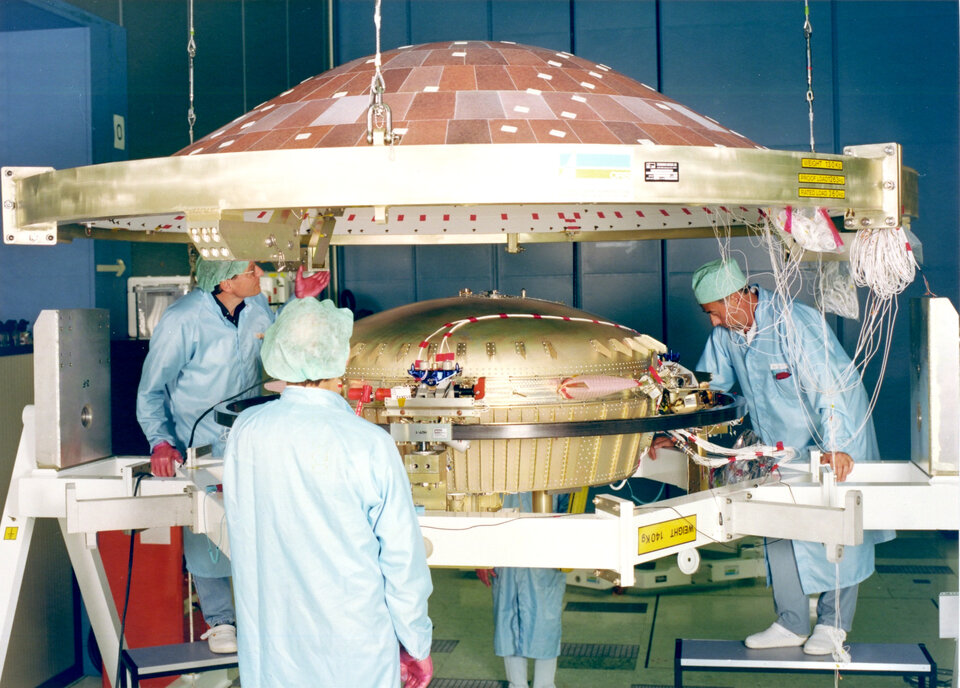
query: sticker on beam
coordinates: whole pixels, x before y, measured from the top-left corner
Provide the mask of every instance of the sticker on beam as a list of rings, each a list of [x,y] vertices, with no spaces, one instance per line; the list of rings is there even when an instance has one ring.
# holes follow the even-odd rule
[[[696,514],[686,517],[677,518],[638,528],[638,554],[644,554],[669,548],[678,545],[695,541],[697,532],[696,527]]]
[[[679,182],[679,162],[645,162],[645,176],[644,178],[646,182]]]
[[[6,527],[4,533],[3,540],[16,540],[18,533],[18,527],[14,526],[12,527]]]
[[[798,173],[798,183],[830,184],[843,185],[845,184],[845,176],[843,175],[820,174],[804,173]]]
[[[845,199],[845,191],[842,189],[834,189],[806,188],[802,187],[798,189],[798,197],[803,198],[820,198]]]
[[[839,160],[818,159],[812,158],[801,158],[801,166],[804,168],[838,170],[838,171],[843,169],[843,162]]]

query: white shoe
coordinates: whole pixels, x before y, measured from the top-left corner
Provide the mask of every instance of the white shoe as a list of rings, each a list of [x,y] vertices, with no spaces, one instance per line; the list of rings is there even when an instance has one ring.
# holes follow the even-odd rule
[[[748,636],[744,642],[747,647],[753,649],[765,649],[787,647],[796,647],[804,644],[807,637],[796,634],[790,631],[778,623],[774,622],[767,630]]]
[[[842,645],[846,638],[846,631],[826,624],[816,624],[812,634],[803,647],[804,653],[810,655],[826,655],[831,654],[838,645]]]
[[[209,648],[211,652],[221,654],[232,654],[238,651],[235,626],[230,624],[221,624],[213,627],[208,630],[201,636],[201,640],[207,639]]]

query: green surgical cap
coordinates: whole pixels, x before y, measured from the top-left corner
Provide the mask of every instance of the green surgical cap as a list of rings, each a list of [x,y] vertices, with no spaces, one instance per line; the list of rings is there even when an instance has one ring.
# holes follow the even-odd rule
[[[314,298],[301,298],[287,304],[275,321],[266,331],[261,351],[261,358],[265,371],[272,377],[289,382],[299,382],[340,377],[344,374],[350,348],[350,339],[353,328],[353,314],[349,309],[336,307],[331,300],[319,301]]]
[[[695,271],[692,281],[693,290],[698,303],[702,305],[723,299],[733,293],[742,289],[746,286],[746,279],[736,261],[717,259],[703,265]]]
[[[196,267],[196,279],[199,288],[204,291],[211,292],[221,281],[229,279],[246,271],[249,265],[249,261],[209,261],[199,257]]]

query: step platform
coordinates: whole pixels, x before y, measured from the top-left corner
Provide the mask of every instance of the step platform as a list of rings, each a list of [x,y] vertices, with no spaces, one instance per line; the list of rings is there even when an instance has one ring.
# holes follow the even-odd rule
[[[237,654],[220,654],[211,652],[207,641],[200,642],[176,644],[123,650],[120,657],[121,667],[120,688],[138,688],[140,680],[151,678],[239,667]]]
[[[692,671],[798,673],[832,673],[837,669],[844,674],[885,674],[917,677],[919,688],[935,688],[937,672],[936,664],[923,644],[884,644],[848,643],[851,659],[850,663],[838,664],[830,655],[816,656],[804,654],[801,647],[754,650],[747,648],[742,641],[716,640],[677,639],[675,649],[675,665],[674,682],[675,688],[683,688],[683,673]]]

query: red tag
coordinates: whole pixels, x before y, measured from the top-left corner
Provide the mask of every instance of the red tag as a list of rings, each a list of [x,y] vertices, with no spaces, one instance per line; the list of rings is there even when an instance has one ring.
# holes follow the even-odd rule
[[[786,371],[780,371],[782,372],[777,372],[775,375],[775,379],[779,380],[783,380],[788,379],[791,375],[791,373]]]
[[[441,361],[454,360],[455,354],[451,352],[451,353],[436,354],[435,358],[437,362]]]
[[[782,442],[783,441],[778,441],[776,445],[778,451],[782,451],[784,450],[784,446]]]

